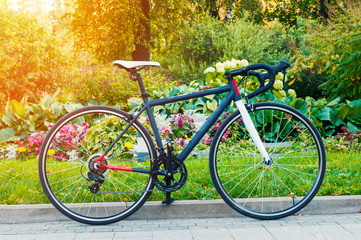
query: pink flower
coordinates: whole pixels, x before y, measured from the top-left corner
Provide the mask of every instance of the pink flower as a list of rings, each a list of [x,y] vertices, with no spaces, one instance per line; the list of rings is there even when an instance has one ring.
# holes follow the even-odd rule
[[[210,143],[211,141],[211,139],[207,136],[205,136],[204,142],[206,143]]]

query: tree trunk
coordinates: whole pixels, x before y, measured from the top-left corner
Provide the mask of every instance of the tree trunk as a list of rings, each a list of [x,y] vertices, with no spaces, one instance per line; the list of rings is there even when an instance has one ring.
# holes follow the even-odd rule
[[[328,18],[329,20],[328,7],[326,6],[326,0],[320,0],[320,9],[319,13],[321,17],[322,17],[325,22],[327,22]],[[330,3],[330,1],[328,0],[327,2]]]
[[[149,0],[141,0],[141,6],[143,13],[145,17],[146,18],[141,21],[142,28],[136,30],[136,38],[138,41],[136,44],[134,52],[132,54],[133,61],[149,61],[150,59],[149,45],[150,43],[150,7]]]

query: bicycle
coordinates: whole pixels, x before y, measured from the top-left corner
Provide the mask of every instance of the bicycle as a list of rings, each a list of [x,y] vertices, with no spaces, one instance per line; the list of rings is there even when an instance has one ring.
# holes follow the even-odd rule
[[[321,136],[311,121],[300,112],[286,105],[270,102],[250,103],[250,99],[272,88],[277,73],[286,71],[290,64],[281,60],[278,65],[254,64],[239,69],[226,72],[227,85],[163,99],[150,100],[143,83],[139,70],[151,66],[160,66],[155,62],[114,61],[114,65],[128,71],[131,79],[138,82],[143,102],[135,112],[127,113],[116,108],[104,106],[91,106],[82,108],[66,115],[53,125],[44,140],[39,155],[39,175],[42,187],[49,200],[61,213],[74,220],[89,224],[109,224],[123,219],[134,213],[142,206],[153,191],[166,191],[166,204],[172,203],[171,193],[180,189],[186,181],[187,171],[184,161],[191,152],[221,115],[234,102],[237,108],[221,125],[215,134],[210,147],[209,160],[209,169],[214,186],[222,199],[237,212],[250,217],[260,219],[277,219],[291,215],[303,208],[313,199],[320,187],[324,177],[326,165],[326,156]],[[205,96],[222,93],[227,94],[219,105],[180,153],[176,157],[172,143],[168,142],[164,144],[158,130],[152,107]],[[245,103],[241,97],[240,84],[250,76],[255,76],[260,83],[259,88],[244,96]],[[143,112],[147,113],[150,123],[150,129],[146,129],[138,120]],[[243,77],[237,84],[235,75]]]

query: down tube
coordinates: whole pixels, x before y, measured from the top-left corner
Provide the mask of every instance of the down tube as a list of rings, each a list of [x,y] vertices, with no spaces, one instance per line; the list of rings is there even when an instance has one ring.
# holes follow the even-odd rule
[[[207,120],[196,134],[183,150],[178,156],[177,158],[183,162],[185,159],[199,142],[208,131],[218,118],[225,110],[230,104],[234,97],[235,92],[231,91]]]

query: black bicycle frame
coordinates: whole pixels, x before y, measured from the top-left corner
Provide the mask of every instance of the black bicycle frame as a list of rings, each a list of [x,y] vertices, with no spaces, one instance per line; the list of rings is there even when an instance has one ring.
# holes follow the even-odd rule
[[[175,102],[197,98],[209,95],[217,94],[221,94],[226,92],[230,92],[224,99],[194,136],[177,157],[177,159],[183,162],[185,159],[217,120],[222,113],[228,108],[235,95],[235,90],[232,83],[227,85],[228,86],[219,87],[198,92],[191,93],[173,97],[154,100],[147,102],[144,107],[147,110],[151,125],[152,129],[158,133],[155,133],[156,142],[159,147],[163,148],[162,141],[156,125],[154,117],[152,113],[151,108],[158,105],[162,105]]]
[[[129,115],[130,121],[120,134],[114,141],[106,150],[104,154],[100,157],[99,162],[105,156],[120,139],[122,136],[130,127],[141,115],[145,111],[147,112],[148,116],[155,138],[158,148],[165,150],[156,123],[152,109],[152,107],[187,100],[201,97],[209,95],[220,94],[227,92],[229,92],[220,104],[203,125],[191,140],[177,157],[179,161],[183,162],[190,153],[217,120],[222,113],[227,110],[233,100],[236,100],[239,95],[238,89],[237,85],[233,79],[229,79],[228,85],[220,87],[209,89],[203,90],[196,92],[172,97],[153,100],[149,100],[140,74],[135,77],[138,82],[142,93],[141,95],[145,104],[136,116]],[[148,172],[146,169],[144,172]]]

